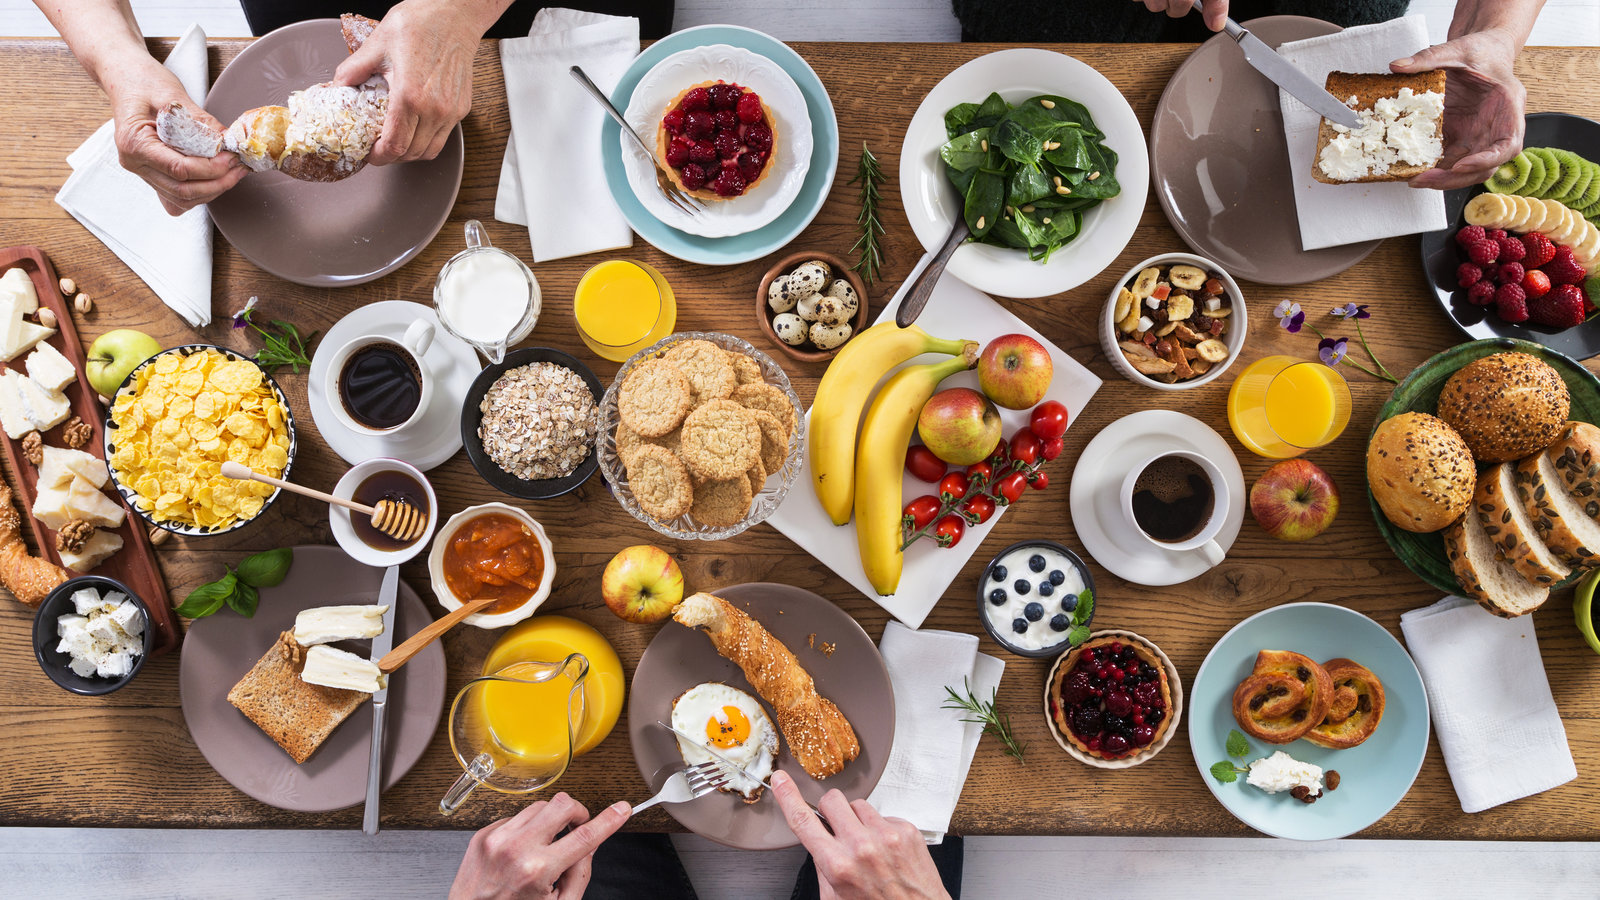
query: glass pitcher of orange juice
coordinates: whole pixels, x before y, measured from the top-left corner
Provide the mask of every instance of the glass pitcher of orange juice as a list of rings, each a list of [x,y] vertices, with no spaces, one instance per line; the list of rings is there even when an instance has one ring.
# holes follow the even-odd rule
[[[1328,444],[1341,435],[1351,416],[1351,393],[1339,371],[1321,363],[1280,355],[1266,357],[1251,364],[1237,376],[1228,394],[1227,415],[1236,437],[1246,448],[1265,458],[1287,459]]]
[[[582,276],[574,295],[574,313],[580,337],[589,348],[604,359],[621,362],[672,333],[676,320],[675,296],[669,283],[655,268],[644,263],[614,258],[595,265]]]

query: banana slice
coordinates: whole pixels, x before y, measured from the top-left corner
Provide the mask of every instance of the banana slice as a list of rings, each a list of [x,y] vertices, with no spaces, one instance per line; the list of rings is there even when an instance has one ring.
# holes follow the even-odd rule
[[[1502,227],[1509,232],[1523,233],[1529,230],[1528,223],[1533,214],[1531,205],[1525,197],[1507,194],[1505,198],[1508,208],[1508,218]]]
[[[1121,288],[1115,301],[1113,320],[1119,322],[1126,318],[1135,301],[1134,295],[1126,288]]]
[[[1525,225],[1525,229],[1523,233],[1536,232],[1542,233],[1551,211],[1543,199],[1533,198],[1526,198],[1529,208],[1529,217]]]
[[[1120,333],[1125,334],[1132,334],[1136,331],[1140,315],[1136,305],[1128,313],[1125,317],[1118,321],[1117,326]]]
[[[1151,296],[1159,280],[1160,270],[1156,267],[1147,267],[1139,272],[1134,281],[1131,291],[1136,300],[1142,300]]]
[[[1174,286],[1187,290],[1199,290],[1203,285],[1206,279],[1205,270],[1189,265],[1180,264],[1172,266],[1169,272],[1169,278]]]
[[[1562,205],[1561,212],[1561,222],[1554,231],[1547,233],[1551,240],[1558,245],[1574,246],[1575,238],[1581,237],[1582,233],[1580,229],[1581,225],[1588,224],[1576,212]]]
[[[1228,357],[1228,348],[1222,341],[1215,339],[1208,339],[1198,344],[1195,348],[1200,358],[1210,363],[1220,362]]]
[[[1490,228],[1500,228],[1507,216],[1508,206],[1505,195],[1485,192],[1470,200],[1464,210],[1466,221],[1470,224]]]
[[[1194,300],[1188,296],[1172,295],[1167,302],[1167,314],[1170,321],[1178,322],[1188,319],[1194,311]]]
[[[1592,265],[1600,256],[1600,229],[1592,223],[1585,221],[1585,235],[1583,239],[1574,249],[1574,257],[1587,269],[1592,269]]]

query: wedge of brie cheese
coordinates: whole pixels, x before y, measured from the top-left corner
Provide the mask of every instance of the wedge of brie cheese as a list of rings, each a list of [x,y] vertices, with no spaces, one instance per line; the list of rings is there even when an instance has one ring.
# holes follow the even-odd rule
[[[303,646],[310,646],[344,640],[374,638],[383,632],[382,619],[389,607],[385,605],[341,605],[315,608],[304,610],[297,614],[293,634],[295,641]]]
[[[19,267],[14,267],[6,270],[0,277],[0,295],[13,295],[16,299],[20,315],[32,314],[38,310],[38,296],[32,279],[25,270]]]
[[[386,677],[380,671],[375,663],[349,652],[323,645],[316,645],[306,649],[301,678],[303,682],[327,687],[372,693],[382,687]]]
[[[44,432],[64,422],[71,414],[71,405],[65,396],[57,392],[48,391],[31,378],[23,377],[19,384],[24,414],[35,429]]]
[[[78,370],[71,362],[51,345],[47,343],[40,343],[27,357],[25,364],[29,377],[48,392],[59,393],[76,380]]]

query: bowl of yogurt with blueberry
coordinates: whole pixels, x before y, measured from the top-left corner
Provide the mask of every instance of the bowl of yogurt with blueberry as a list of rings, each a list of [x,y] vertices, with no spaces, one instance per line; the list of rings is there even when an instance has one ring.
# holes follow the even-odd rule
[[[1092,576],[1082,559],[1062,544],[1043,540],[1017,542],[999,553],[986,567],[979,582],[978,601],[980,617],[991,636],[1007,650],[1022,656],[1043,658],[1057,654],[1070,643],[1075,630],[1081,642],[1088,634],[1094,611]]]

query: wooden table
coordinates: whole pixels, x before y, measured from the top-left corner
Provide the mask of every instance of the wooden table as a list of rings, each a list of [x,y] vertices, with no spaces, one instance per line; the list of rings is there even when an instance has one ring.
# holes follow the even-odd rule
[[[1164,754],[1123,773],[1090,769],[1062,754],[1047,731],[1038,699],[1048,663],[1009,655],[984,636],[973,609],[975,584],[989,551],[1040,534],[1078,546],[1068,512],[1068,477],[1085,443],[1102,427],[1132,410],[1170,406],[1199,417],[1230,437],[1224,414],[1225,381],[1176,396],[1133,386],[1114,373],[1096,344],[1096,316],[1115,276],[1141,258],[1183,247],[1151,198],[1133,241],[1105,273],[1064,296],[1003,302],[1106,381],[1069,433],[1065,453],[1048,467],[1053,484],[1012,509],[927,619],[926,627],[977,633],[1008,665],[998,700],[1029,747],[1024,764],[1004,756],[994,740],[982,740],[951,829],[960,834],[1252,835],[1208,794],[1181,729]],[[213,324],[197,334],[51,199],[69,173],[63,158],[109,115],[104,98],[58,40],[0,40],[0,82],[18,87],[0,99],[0,245],[37,244],[97,299],[96,312],[77,324],[87,339],[114,327],[140,327],[168,345],[199,339],[253,351],[246,334],[229,330],[227,314],[251,295],[304,330],[325,329],[360,304],[393,298],[427,302],[438,267],[456,250],[465,219],[486,221],[496,244],[531,259],[525,230],[493,222],[493,202],[509,123],[496,47],[485,41],[477,56],[475,109],[465,121],[468,165],[457,205],[440,238],[413,262],[377,282],[349,290],[309,289],[279,281],[217,242]],[[29,644],[32,611],[4,598],[0,611],[0,825],[355,827],[361,810],[304,816],[261,805],[213,773],[188,736],[179,705],[176,654],[153,660],[129,687],[103,699],[61,692],[39,671]],[[1356,408],[1347,436],[1312,456],[1341,486],[1346,504],[1333,528],[1309,545],[1282,544],[1247,522],[1225,563],[1190,583],[1164,589],[1133,586],[1094,566],[1102,603],[1096,624],[1133,629],[1163,646],[1189,684],[1210,646],[1239,619],[1281,603],[1314,600],[1350,605],[1398,633],[1399,613],[1434,602],[1439,593],[1410,574],[1382,543],[1363,497],[1363,437],[1390,387],[1349,370]],[[765,580],[791,583],[835,600],[877,639],[887,615],[767,525],[720,544],[667,542],[625,513],[595,477],[572,499],[521,504],[547,526],[558,553],[558,579],[546,608],[588,621],[610,638],[630,672],[656,629],[623,623],[607,612],[599,593],[599,573],[615,551],[634,542],[661,542],[678,558],[691,590]],[[845,253],[854,239],[855,189],[846,184],[865,140],[888,172],[884,279],[870,293],[875,312],[922,253],[903,214],[895,178],[902,132],[924,94],[951,68],[998,47],[973,45],[797,44],[830,89],[841,129],[840,174],[819,217],[792,246]],[[1410,795],[1365,836],[1452,839],[1594,839],[1600,836],[1600,664],[1577,633],[1564,595],[1536,615],[1547,672],[1580,771],[1575,783],[1471,817],[1461,813],[1435,741]],[[1243,286],[1253,321],[1244,362],[1276,352],[1314,357],[1314,338],[1277,329],[1270,312],[1280,299],[1295,299],[1314,312],[1352,300],[1372,306],[1367,332],[1386,365],[1401,374],[1461,338],[1425,291],[1415,238],[1388,240],[1362,264],[1337,277],[1304,287]],[[332,543],[322,504],[287,495],[255,526],[215,540],[170,540],[158,553],[176,599],[249,552],[292,544]],[[657,266],[676,287],[680,329],[723,330],[765,345],[751,318],[752,292],[771,259],[720,269],[683,264],[640,242],[626,254]],[[459,772],[441,727],[422,761],[383,800],[385,827],[476,827],[518,810],[526,801],[480,792],[452,822],[439,817],[435,803]],[[1167,79],[1191,49],[1190,45],[1061,47],[1108,75],[1148,124]],[[1529,89],[1529,108],[1600,116],[1598,101],[1570,88],[1594,73],[1599,50],[1545,49],[1526,52],[1517,69]],[[575,763],[560,785],[591,807],[647,796],[621,722],[608,740]],[[533,340],[579,354],[607,381],[617,368],[588,354],[576,336],[568,297],[594,256],[536,266],[547,301]],[[345,467],[318,435],[305,402],[305,376],[280,375],[301,426],[295,480],[326,487]],[[461,453],[431,474],[445,513],[503,497],[481,481]],[[476,673],[495,634],[464,627],[445,638],[451,694]],[[807,404],[823,368],[785,362]],[[664,812],[652,809],[630,827],[663,831],[677,827]],[[230,39],[210,46],[214,72],[247,43]],[[1235,446],[1249,481],[1269,464]],[[412,586],[426,590],[426,572],[415,562],[404,571]],[[163,59],[171,42],[151,44]]]

